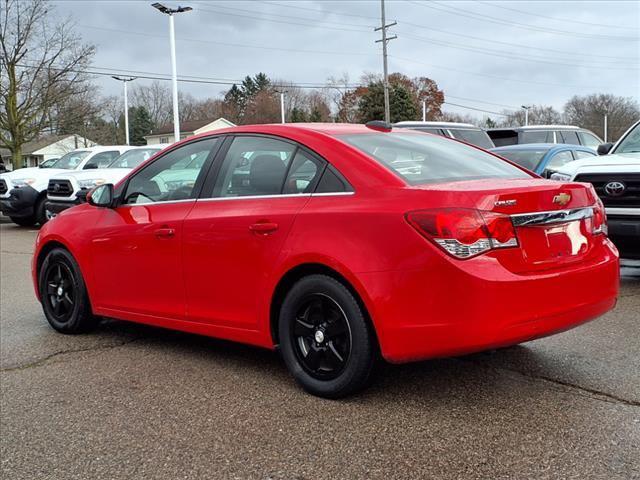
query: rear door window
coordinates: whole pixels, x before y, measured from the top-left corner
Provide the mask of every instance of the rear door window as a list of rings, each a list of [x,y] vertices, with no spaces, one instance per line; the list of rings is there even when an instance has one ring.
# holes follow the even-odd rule
[[[449,129],[454,138],[458,139],[485,149],[494,147],[493,143],[485,131],[481,130],[467,129]]]
[[[557,143],[573,144],[578,145],[580,144],[577,133],[578,132],[565,130],[556,132],[557,138]]]
[[[284,186],[283,194],[295,194],[312,193],[318,179],[322,173],[325,163],[298,148],[290,168]]]
[[[596,156],[596,154],[595,153],[578,150],[574,151],[574,153],[575,159],[590,158]]]
[[[546,166],[546,169],[551,169],[553,170],[559,168],[565,164],[574,160],[574,159],[570,151],[562,151],[555,154],[549,161]]]
[[[523,144],[532,143],[555,143],[553,137],[553,131],[537,130],[533,130],[529,131],[524,131],[520,133],[519,143]]]
[[[292,143],[268,137],[256,136],[240,136],[235,138],[226,154],[217,177],[216,184],[214,188],[214,197],[231,197],[277,195],[282,193],[289,165],[296,150],[297,146]]]

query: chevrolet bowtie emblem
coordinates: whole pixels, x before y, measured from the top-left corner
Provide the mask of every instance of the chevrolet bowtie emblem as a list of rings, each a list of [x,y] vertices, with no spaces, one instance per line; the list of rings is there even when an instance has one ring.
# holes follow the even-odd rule
[[[564,205],[568,204],[571,199],[571,195],[563,192],[553,197],[553,203],[557,204],[561,206],[566,206]]]

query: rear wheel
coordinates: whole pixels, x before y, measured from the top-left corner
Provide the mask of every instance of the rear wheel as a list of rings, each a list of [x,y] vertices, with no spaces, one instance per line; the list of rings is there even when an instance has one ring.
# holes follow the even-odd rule
[[[41,303],[46,317],[51,326],[59,332],[69,334],[83,333],[92,329],[97,324],[97,319],[92,313],[90,304],[85,284],[79,268],[76,261],[68,251],[57,247],[47,254],[39,273],[39,287]]]
[[[288,368],[298,383],[307,391],[315,395],[328,398],[340,398],[358,391],[367,385],[373,372],[376,348],[373,332],[358,303],[349,290],[342,284],[333,278],[323,275],[311,275],[298,281],[287,294],[280,310],[279,323],[279,332],[282,355]]]

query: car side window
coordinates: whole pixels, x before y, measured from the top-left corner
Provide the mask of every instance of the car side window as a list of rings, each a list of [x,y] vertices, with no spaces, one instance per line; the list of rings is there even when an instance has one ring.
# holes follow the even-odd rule
[[[255,136],[240,136],[235,138],[225,156],[218,174],[213,195],[215,197],[231,197],[276,195],[282,192],[288,168],[297,147],[292,143],[268,137]]]
[[[581,144],[587,147],[595,149],[602,143],[598,138],[591,134],[586,132],[581,131],[577,133]]]
[[[120,157],[120,152],[116,150],[117,151],[107,151],[98,153],[91,158],[83,168],[84,169],[88,169],[93,168],[94,164],[96,168],[104,168],[111,164],[119,155]]]
[[[211,138],[187,144],[169,152],[142,169],[131,178],[127,186],[124,200],[124,204],[141,204],[165,201],[173,201],[190,199],[195,195],[194,187],[198,178],[207,159],[219,142],[219,138]]]
[[[521,137],[518,143],[526,144],[527,143],[554,143],[553,138],[553,131],[548,131],[533,130],[521,132]]]
[[[576,150],[575,152],[574,150],[574,156],[577,158],[575,159],[590,158],[597,156],[595,153],[578,150]]]
[[[298,149],[296,153],[285,182],[283,194],[294,194],[311,193],[314,187],[325,166],[324,162],[312,156],[300,149]]]
[[[563,142],[561,143],[579,145],[580,143],[578,139],[577,132],[573,131],[568,131],[566,130],[561,132],[559,131],[556,132],[559,141],[558,143]],[[561,142],[560,138],[562,138]],[[562,135],[562,137],[559,136]]]
[[[546,167],[547,169],[551,169],[558,168],[569,162],[574,160],[572,155],[570,151],[562,151],[557,153],[551,158]]]
[[[315,193],[332,193],[353,192],[353,189],[340,173],[331,166],[327,166],[322,175],[315,190]]]

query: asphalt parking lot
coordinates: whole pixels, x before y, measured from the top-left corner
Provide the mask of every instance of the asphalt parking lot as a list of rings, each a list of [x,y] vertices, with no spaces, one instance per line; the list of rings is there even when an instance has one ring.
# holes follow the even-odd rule
[[[640,479],[640,268],[623,268],[621,296],[614,312],[572,331],[505,350],[399,366],[383,366],[374,386],[359,396],[338,402],[310,397],[295,386],[276,353],[200,337],[115,321],[105,321],[97,332],[82,336],[57,335],[47,324],[31,289],[29,266],[35,231],[5,223],[0,225],[0,367],[1,405],[0,442],[3,479],[103,479],[254,478],[259,479],[374,478],[522,478]]]

